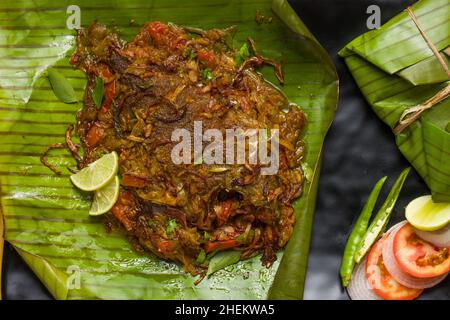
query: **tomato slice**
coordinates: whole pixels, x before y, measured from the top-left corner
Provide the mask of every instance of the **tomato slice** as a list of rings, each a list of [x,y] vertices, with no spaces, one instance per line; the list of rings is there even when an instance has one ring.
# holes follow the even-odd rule
[[[423,289],[414,289],[408,288],[402,285],[395,280],[385,267],[382,256],[383,243],[388,239],[384,237],[375,243],[368,255],[366,266],[366,279],[373,291],[379,296],[387,300],[412,300],[418,297],[422,293]]]
[[[207,242],[205,245],[205,249],[206,253],[209,253],[215,250],[226,250],[235,247],[239,246],[240,244],[239,242],[233,239],[230,240],[218,241],[211,242]]]
[[[167,29],[167,25],[158,21],[151,23],[147,25],[147,31],[148,33],[155,42],[157,44],[162,44],[163,36]]]
[[[98,125],[99,124],[94,123],[87,133],[86,136],[86,143],[87,147],[91,148],[98,144],[102,138],[104,134],[104,129]]]
[[[198,51],[197,56],[199,60],[205,62],[208,66],[210,68],[214,67],[215,63],[215,59],[214,54],[210,51],[203,49],[202,49]]]
[[[122,177],[122,184],[125,186],[129,187],[142,188],[146,186],[147,182],[148,181],[144,178],[128,174],[124,174]]]
[[[220,208],[219,213],[217,216],[217,218],[218,226],[222,226],[227,220],[229,217],[231,212],[230,212],[232,204],[232,201],[230,200],[225,200],[227,201],[223,202]]]
[[[162,253],[165,254],[166,254],[175,249],[177,245],[176,241],[170,240],[163,240],[159,242],[157,250]]]
[[[419,278],[426,278],[440,276],[450,271],[450,248],[439,248],[420,238],[415,234],[411,224],[406,224],[398,230],[394,238],[394,244],[393,248],[395,257],[399,264],[402,270],[409,274]]]
[[[131,192],[121,190],[117,201],[111,210],[112,214],[121,222],[127,231],[132,231],[133,227],[132,223],[129,217],[131,211],[134,206],[133,196]]]
[[[116,82],[114,81],[112,81],[104,85],[105,89],[105,93],[102,105],[100,110],[104,113],[106,113],[110,108],[110,106],[114,98],[116,91]]]

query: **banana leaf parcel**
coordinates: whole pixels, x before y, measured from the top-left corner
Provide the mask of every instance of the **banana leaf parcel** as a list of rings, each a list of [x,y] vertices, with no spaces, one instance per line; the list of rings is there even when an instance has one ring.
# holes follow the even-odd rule
[[[69,171],[57,176],[40,163],[39,156],[47,144],[61,142],[67,125],[74,122],[76,113],[82,103],[65,104],[56,99],[48,81],[47,72],[49,67],[55,68],[67,78],[75,89],[78,101],[82,101],[86,80],[83,74],[70,66],[69,61],[75,42],[75,31],[66,28],[67,8],[73,1],[46,0],[35,2],[20,0],[0,2],[0,60],[0,165],[1,209],[4,239],[17,251],[56,299],[262,299],[271,298],[302,299],[312,223],[319,176],[322,143],[333,118],[337,101],[337,75],[330,59],[287,2],[282,0],[216,1],[197,0],[181,4],[177,0],[154,1],[141,0],[99,1],[80,0],[75,1],[81,10],[81,26],[86,27],[94,20],[117,28],[122,37],[130,39],[144,22],[157,20],[206,29],[236,26],[238,31],[234,39],[235,45],[242,45],[248,35],[254,38],[262,54],[284,62],[285,84],[281,89],[291,101],[301,106],[307,115],[308,125],[305,135],[307,151],[304,161],[308,179],[302,196],[295,205],[297,221],[291,241],[271,269],[262,266],[258,258],[240,262],[217,272],[195,285],[196,278],[183,272],[177,265],[135,252],[123,235],[106,233],[102,217],[89,217],[90,196],[75,189],[68,179]],[[48,159],[60,168],[71,167],[75,164],[67,150],[55,150]],[[273,18],[263,23],[255,23],[255,14],[259,9],[260,15]],[[260,70],[272,82],[277,83],[270,68]]]
[[[436,97],[442,90],[447,90],[450,83],[448,68],[450,61],[450,0],[422,0],[414,4],[409,10],[413,12],[421,29],[415,24],[409,12],[405,11],[396,16],[379,29],[370,31],[358,37],[348,44],[339,53],[345,60],[358,86],[376,114],[395,131],[401,118],[405,111],[424,104],[428,99]],[[450,201],[450,99],[447,98],[431,107],[395,137],[398,148],[419,173],[430,188],[435,201]],[[436,49],[435,54],[430,47]],[[440,62],[437,55],[441,56]]]

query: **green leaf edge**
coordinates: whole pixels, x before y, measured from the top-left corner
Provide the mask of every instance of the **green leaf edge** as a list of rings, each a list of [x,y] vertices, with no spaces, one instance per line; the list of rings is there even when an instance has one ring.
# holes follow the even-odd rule
[[[27,264],[37,276],[44,285],[54,296],[58,300],[67,300],[68,290],[67,282],[68,278],[67,275],[62,272],[55,267],[45,259],[39,256],[30,253],[26,251],[21,249],[20,246],[16,245],[12,242],[11,244],[21,257]]]
[[[322,158],[323,142],[322,141],[316,163],[315,164],[313,177],[311,183],[305,182],[304,194],[302,197],[308,196],[305,201],[306,207],[303,211],[299,206],[299,200],[297,200],[294,207],[297,214],[297,220],[291,238],[286,247],[279,266],[268,295],[268,300],[302,300],[305,284],[312,230],[317,194]],[[329,55],[312,34],[286,0],[274,0],[272,3],[272,9],[283,22],[293,31],[298,34],[306,40],[314,44],[322,59],[325,65],[329,67],[329,72],[335,76],[336,100],[335,111],[337,107],[339,92],[339,80],[336,68]],[[332,119],[330,122],[324,125],[324,135],[323,140],[332,123]],[[294,277],[302,280],[292,279]]]

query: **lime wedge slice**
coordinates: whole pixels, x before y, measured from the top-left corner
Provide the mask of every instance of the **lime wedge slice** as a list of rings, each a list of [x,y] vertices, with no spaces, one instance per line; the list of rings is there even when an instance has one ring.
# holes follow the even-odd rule
[[[442,228],[447,225],[450,221],[450,203],[434,203],[430,195],[417,198],[408,204],[406,208],[406,218],[411,225],[420,230],[430,231],[434,231]]]
[[[95,191],[93,203],[92,204],[89,213],[92,216],[97,216],[105,213],[109,211],[114,205],[118,198],[119,194],[119,188],[120,184],[119,179],[116,175],[113,180],[108,183],[102,188],[96,191]]]
[[[92,191],[97,190],[101,188],[111,181],[118,171],[118,156],[116,152],[112,152],[105,155],[96,161],[88,165],[88,166],[77,173],[70,176],[70,178],[74,185],[80,189],[86,191]]]

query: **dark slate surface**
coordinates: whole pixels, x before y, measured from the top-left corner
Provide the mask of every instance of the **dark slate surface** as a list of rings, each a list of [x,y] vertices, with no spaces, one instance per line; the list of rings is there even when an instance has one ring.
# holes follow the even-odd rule
[[[390,177],[386,185],[390,187],[398,174],[409,164],[396,148],[394,139],[388,127],[378,120],[365,101],[342,60],[337,57],[337,51],[358,35],[367,31],[366,22],[367,17],[366,10],[369,5],[376,4],[381,7],[382,24],[415,1],[402,0],[291,0],[292,4],[306,24],[333,58],[340,76],[340,100],[334,123],[325,141],[323,163],[317,203],[305,293],[305,299],[348,299],[340,285],[338,271],[344,245],[355,216],[359,212],[376,181],[385,174]],[[3,291],[6,299],[51,299],[49,293],[14,251],[7,244],[5,250]],[[411,172],[395,210],[393,222],[404,219],[403,209],[409,201],[418,196],[428,193],[427,187],[416,173]],[[420,298],[450,300],[450,277],[437,287],[427,290]],[[381,196],[386,196],[388,191],[384,190]]]

